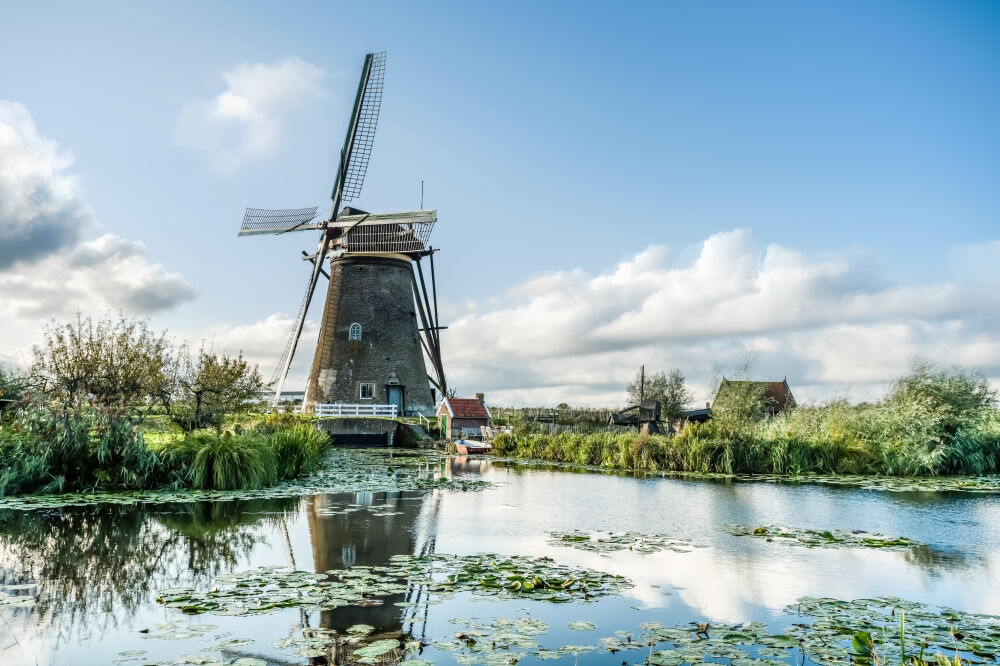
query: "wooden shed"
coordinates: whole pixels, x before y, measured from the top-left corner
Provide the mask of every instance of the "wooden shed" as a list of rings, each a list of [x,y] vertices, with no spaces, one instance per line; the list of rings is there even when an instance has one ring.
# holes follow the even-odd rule
[[[441,431],[443,436],[450,438],[478,439],[482,437],[481,427],[490,425],[491,414],[481,398],[468,398],[446,397],[439,406],[436,413]]]

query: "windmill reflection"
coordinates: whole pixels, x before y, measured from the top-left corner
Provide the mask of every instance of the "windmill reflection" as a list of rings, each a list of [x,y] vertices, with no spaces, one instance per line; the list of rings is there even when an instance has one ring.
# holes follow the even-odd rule
[[[429,554],[434,553],[437,516],[441,492],[394,492],[315,495],[306,503],[316,573],[358,566],[369,567],[390,566],[392,555]],[[423,640],[424,621],[427,616],[427,593],[421,586],[413,585],[404,593],[385,597],[364,606],[344,606],[320,612],[318,630],[311,631],[305,623],[302,631],[307,634],[332,636],[326,657],[312,657],[311,664],[349,664],[358,661],[352,653],[363,644],[340,640],[355,625],[370,625],[373,629],[364,639],[364,644],[387,639],[399,640],[400,648],[379,658],[379,663],[394,663],[406,656],[403,647],[407,641]]]

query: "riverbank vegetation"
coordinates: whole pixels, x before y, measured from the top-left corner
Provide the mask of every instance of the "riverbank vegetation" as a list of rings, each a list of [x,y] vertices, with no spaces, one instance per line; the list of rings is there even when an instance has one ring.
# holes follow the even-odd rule
[[[931,475],[976,475],[1000,473],[1000,417],[995,394],[981,375],[959,368],[942,369],[918,360],[907,375],[893,383],[879,402],[853,405],[841,400],[814,407],[800,407],[771,417],[759,396],[735,394],[726,405],[715,405],[712,420],[687,425],[676,435],[642,435],[634,431],[548,434],[533,432],[529,424],[516,423],[512,433],[499,435],[494,442],[495,454],[621,469],[736,474],[854,474],[908,476]]]
[[[264,385],[257,369],[240,356],[230,357],[203,348],[193,355],[185,345],[174,346],[163,333],[153,333],[145,321],[122,316],[95,321],[85,318],[47,328],[29,371],[18,374],[5,371],[0,378],[6,394],[18,396],[14,407],[6,411],[0,432],[0,495],[107,490],[185,489],[233,490],[263,488],[315,469],[331,441],[303,418],[291,415],[251,416]]]

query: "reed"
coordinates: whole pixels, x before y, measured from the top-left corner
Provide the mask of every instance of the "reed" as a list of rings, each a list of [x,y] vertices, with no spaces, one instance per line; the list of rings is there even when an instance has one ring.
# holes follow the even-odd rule
[[[862,474],[904,476],[964,474],[973,475],[1000,473],[1000,412],[988,409],[952,432],[933,419],[922,421],[906,410],[891,404],[853,406],[837,403],[821,407],[803,408],[771,418],[745,423],[740,428],[723,427],[716,423],[691,424],[676,436],[613,432],[548,435],[519,430],[496,437],[493,451],[498,455],[598,466],[613,469],[714,473],[805,474]]]

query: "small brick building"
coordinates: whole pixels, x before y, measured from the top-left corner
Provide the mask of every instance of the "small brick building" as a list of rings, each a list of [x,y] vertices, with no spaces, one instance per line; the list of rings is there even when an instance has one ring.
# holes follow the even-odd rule
[[[436,413],[441,431],[443,436],[450,438],[481,438],[481,427],[490,425],[491,414],[486,406],[482,397],[472,398],[466,398],[446,397],[439,406]]]

